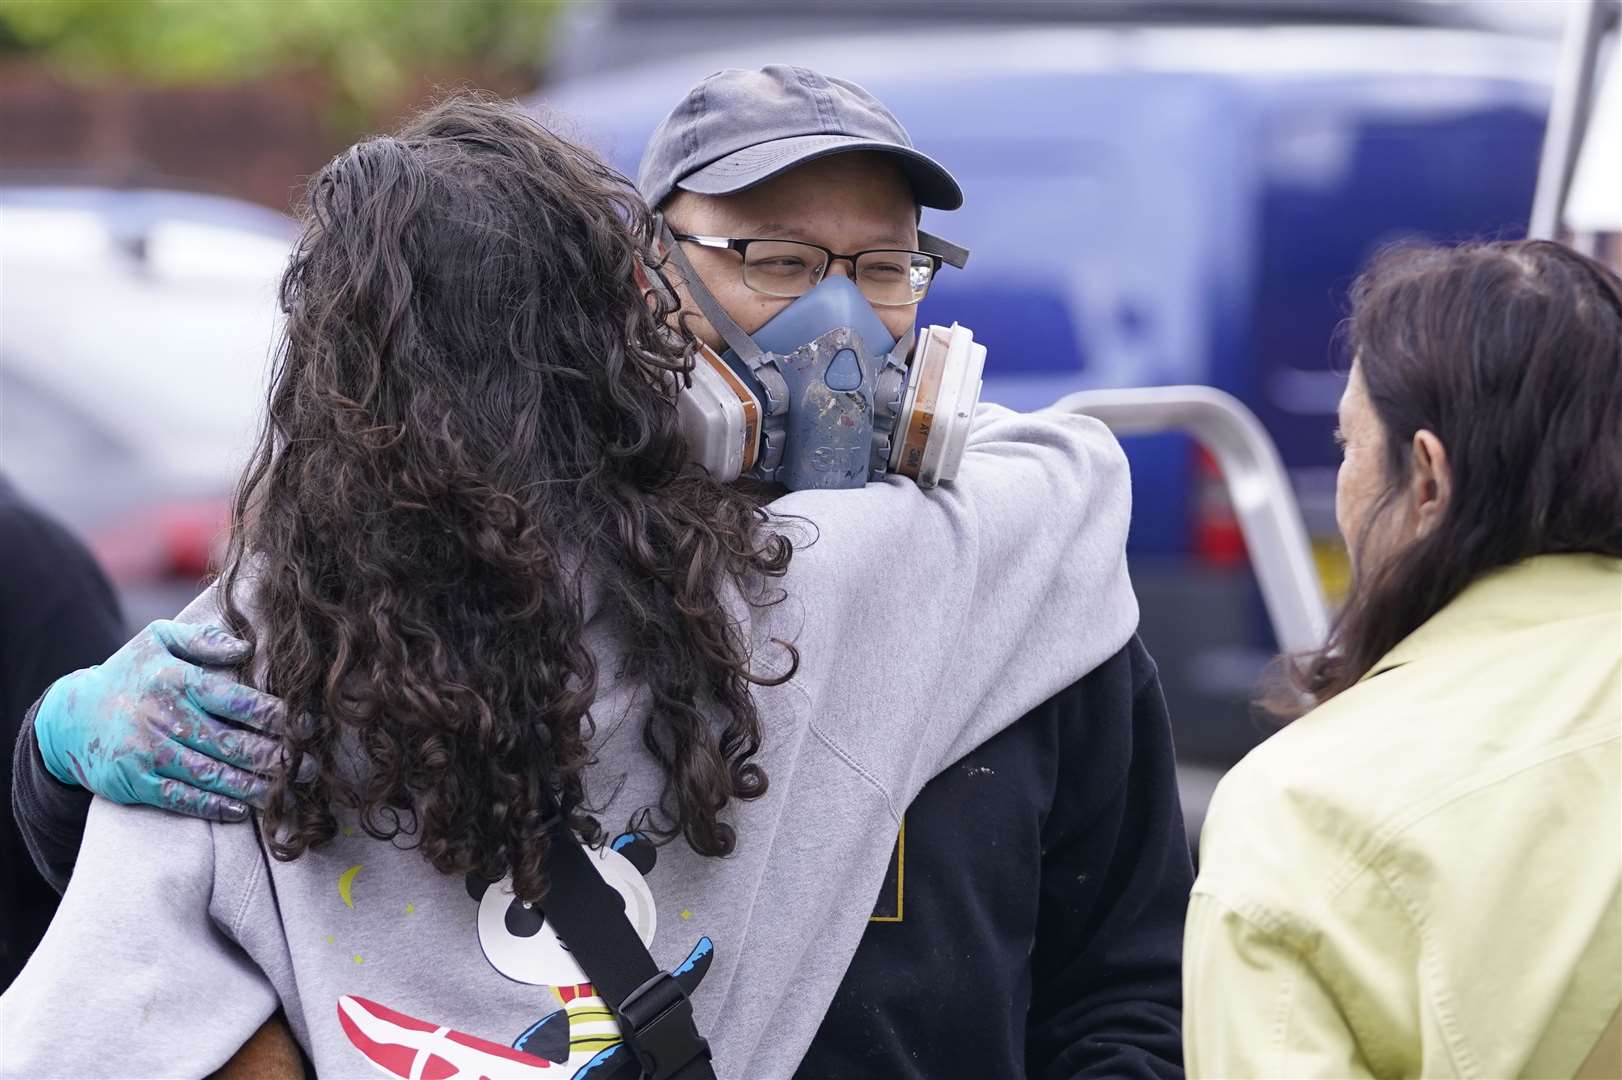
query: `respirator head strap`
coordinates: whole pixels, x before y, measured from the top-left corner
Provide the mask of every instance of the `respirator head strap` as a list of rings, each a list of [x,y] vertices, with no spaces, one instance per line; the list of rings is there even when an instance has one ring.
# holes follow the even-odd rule
[[[758,368],[763,358],[763,351],[724,310],[709,291],[676,240],[667,223],[660,214],[658,220],[659,234],[668,256],[681,273],[689,294],[705,317],[739,358],[752,369]]]
[[[937,256],[944,262],[958,269],[964,269],[970,254],[969,249],[962,247],[933,234],[920,230],[917,234],[920,251]]]

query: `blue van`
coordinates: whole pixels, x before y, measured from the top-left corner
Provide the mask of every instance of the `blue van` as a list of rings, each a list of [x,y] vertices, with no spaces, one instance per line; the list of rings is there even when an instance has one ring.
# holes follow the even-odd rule
[[[1225,389],[1253,408],[1277,442],[1299,497],[1332,596],[1346,571],[1333,520],[1334,416],[1345,364],[1333,347],[1348,282],[1375,247],[1402,239],[1518,236],[1528,216],[1559,43],[1547,37],[1454,27],[1342,25],[1038,25],[1023,23],[760,41],[573,77],[539,95],[535,105],[632,176],[647,135],[688,86],[721,67],[797,62],[862,83],[895,111],[919,146],[955,172],[967,195],[960,212],[927,212],[924,226],[974,251],[966,271],[944,273],[920,311],[920,324],[962,322],[988,347],[984,398],[1020,408],[1040,407],[1075,389],[1198,383]],[[1228,765],[1259,739],[1246,700],[1274,647],[1219,476],[1189,439],[1160,436],[1126,441],[1134,472],[1133,573],[1144,609],[1142,634],[1159,661],[1184,759]]]

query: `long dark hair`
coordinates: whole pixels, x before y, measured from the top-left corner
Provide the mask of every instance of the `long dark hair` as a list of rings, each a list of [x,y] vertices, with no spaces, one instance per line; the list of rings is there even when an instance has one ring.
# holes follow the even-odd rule
[[[1486,572],[1543,553],[1594,553],[1622,558],[1622,281],[1604,266],[1555,242],[1524,241],[1391,249],[1375,259],[1354,285],[1348,342],[1386,436],[1385,489],[1368,522],[1391,510],[1407,481],[1415,432],[1434,432],[1445,449],[1452,476],[1451,497],[1438,526],[1371,568],[1359,554],[1371,530],[1348,540],[1357,570],[1349,596],[1323,650],[1287,663],[1296,694],[1273,692],[1263,700],[1264,709],[1286,719],[1351,687],[1397,644]]]
[[[599,671],[585,639],[586,590],[620,646],[624,676],[646,686],[651,704],[642,739],[665,773],[663,796],[640,824],[664,840],[679,834],[701,855],[728,854],[735,835],[720,815],[730,801],[764,794],[760,720],[749,689],[768,680],[755,676],[723,598],[729,581],[752,603],[768,603],[793,549],[755,502],[687,465],[671,387],[692,364],[691,342],[667,329],[668,308],[636,285],[638,264],[654,258],[652,217],[625,178],[511,106],[463,96],[432,109],[394,136],[366,140],[338,156],[308,185],[305,230],[280,288],[286,320],[261,437],[239,489],[222,590],[231,627],[255,640],[263,687],[288,703],[283,760],[264,814],[264,832],[277,858],[291,859],[337,834],[337,810],[349,808],[372,837],[415,844],[438,871],[513,877],[517,895],[532,902],[544,895],[547,811],[557,799],[587,840],[600,835],[583,785]],[[233,596],[240,581],[250,586],[252,623]]]

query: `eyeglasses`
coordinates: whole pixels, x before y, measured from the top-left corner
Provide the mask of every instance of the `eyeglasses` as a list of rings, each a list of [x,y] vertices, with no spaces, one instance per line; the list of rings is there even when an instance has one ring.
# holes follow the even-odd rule
[[[819,245],[798,241],[758,238],[741,238],[673,233],[674,239],[711,248],[733,250],[741,254],[743,283],[751,290],[775,297],[790,298],[802,296],[823,280],[833,261],[850,263],[853,281],[869,302],[876,306],[899,307],[915,305],[925,297],[942,262],[941,256],[908,249],[872,249],[850,254],[839,254]]]

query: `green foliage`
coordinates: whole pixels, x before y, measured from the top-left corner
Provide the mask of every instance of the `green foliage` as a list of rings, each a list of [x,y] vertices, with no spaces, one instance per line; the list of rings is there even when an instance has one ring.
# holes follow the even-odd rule
[[[327,77],[347,108],[368,112],[386,104],[411,78],[425,74],[482,72],[508,74],[536,70],[559,0],[0,0],[0,43],[13,50],[43,53],[60,67],[80,77],[128,77],[166,83],[235,80],[286,70],[307,71]]]

